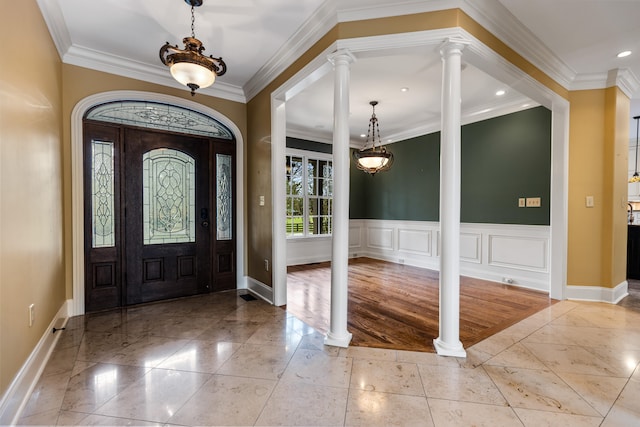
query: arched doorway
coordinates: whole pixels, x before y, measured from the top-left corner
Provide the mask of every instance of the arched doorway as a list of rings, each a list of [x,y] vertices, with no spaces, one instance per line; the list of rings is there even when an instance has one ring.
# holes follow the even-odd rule
[[[83,118],[88,111],[99,105],[106,105],[118,101],[126,100],[141,107],[138,117],[142,117],[145,110],[151,111],[154,105],[163,105],[167,108],[172,108],[174,112],[184,111],[191,115],[191,119],[199,119],[200,124],[196,126],[191,122],[190,129],[197,135],[189,138],[201,139],[210,139],[212,135],[203,134],[199,128],[208,118],[219,124],[219,129],[214,131],[214,137],[220,137],[219,130],[225,128],[229,138],[235,138],[236,154],[235,160],[232,165],[235,169],[235,186],[238,190],[235,196],[235,208],[227,212],[226,221],[235,225],[236,232],[235,237],[236,247],[235,254],[231,256],[211,257],[213,267],[221,260],[230,268],[233,276],[230,280],[235,281],[237,287],[245,287],[243,269],[244,234],[241,220],[243,209],[243,167],[242,152],[243,142],[241,134],[236,125],[226,117],[215,111],[194,102],[159,94],[129,91],[119,91],[95,95],[84,99],[75,106],[72,115],[72,184],[73,252],[73,297],[71,315],[83,314],[85,310],[85,282],[87,277],[95,278],[103,285],[110,281],[112,275],[117,274],[117,270],[114,263],[110,268],[107,264],[98,264],[97,269],[93,267],[86,267],[84,250],[85,242],[92,242],[96,237],[87,235],[87,228],[90,233],[93,228],[85,226],[87,218],[85,214],[85,196],[92,191],[86,187],[91,186],[91,181],[83,178],[84,174],[83,159]],[[170,256],[167,260],[172,270],[182,274],[186,280],[190,276],[196,276],[193,270],[200,262],[196,263],[193,255],[177,253]],[[122,120],[116,120],[118,131],[124,134],[123,128],[137,129],[139,135],[152,135],[154,140],[159,135],[165,133],[175,137],[181,130],[176,128],[167,131],[166,124],[159,128],[164,132],[158,132],[157,127],[149,126],[141,130],[139,126],[134,126]],[[146,270],[142,269],[148,273],[147,277],[139,278],[138,282],[142,283],[146,281],[150,283],[164,275],[165,271],[158,260],[160,257],[148,256],[147,261]],[[194,293],[216,289],[210,286],[207,290],[206,286],[211,284],[205,274],[202,279],[194,279],[189,292]],[[197,227],[204,229],[203,225],[207,218],[203,218],[202,206],[195,207],[190,212],[190,216],[195,217],[196,225],[191,228],[192,234],[196,235]],[[159,295],[149,297],[133,296],[128,303],[133,303],[167,297],[180,296],[179,291],[176,295],[175,290],[167,292],[164,297]],[[198,201],[207,205],[205,209],[210,210],[209,206],[219,209],[219,202],[214,194],[212,201]],[[153,156],[156,148],[170,148],[161,144],[157,147],[148,147],[141,155]],[[189,149],[183,146],[173,152],[186,153],[187,156],[177,163],[184,161],[193,154],[202,155],[195,153],[188,153]],[[202,179],[214,175],[205,168],[201,174]],[[212,224],[211,234],[219,235],[216,224]],[[127,303],[127,294],[121,293],[119,299]],[[185,121],[176,120],[176,126],[183,126]],[[155,250],[161,247],[152,244],[147,247]],[[132,222],[128,221],[124,217],[125,225],[134,226]],[[121,196],[127,198],[127,190],[123,189]],[[217,156],[213,154],[213,164],[217,161]],[[130,194],[138,194],[138,190],[133,190]],[[144,243],[139,246],[144,250]],[[154,160],[147,158],[148,163]],[[228,163],[230,158],[223,159]],[[130,249],[130,254],[136,251]],[[141,237],[144,232],[140,230]],[[217,153],[214,147],[213,153]],[[221,164],[220,170],[224,169]],[[190,234],[188,229],[185,233]],[[225,155],[230,153],[220,153]]]

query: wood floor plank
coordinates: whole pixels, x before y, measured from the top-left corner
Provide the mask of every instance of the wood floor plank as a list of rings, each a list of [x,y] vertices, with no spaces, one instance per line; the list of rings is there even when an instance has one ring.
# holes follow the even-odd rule
[[[439,275],[436,271],[367,258],[355,258],[349,262],[348,329],[353,335],[352,345],[369,347],[434,352],[433,341],[439,334]],[[466,348],[506,328],[556,302],[545,293],[468,277],[460,277],[460,340]],[[287,310],[323,333],[329,329],[331,272],[329,262],[298,266],[291,266],[288,270],[288,293]]]

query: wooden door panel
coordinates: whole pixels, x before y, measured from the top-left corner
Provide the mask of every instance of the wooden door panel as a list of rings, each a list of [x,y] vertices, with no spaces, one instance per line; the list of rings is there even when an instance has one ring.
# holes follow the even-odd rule
[[[126,129],[125,134],[127,147],[125,152],[126,174],[125,188],[126,220],[125,252],[126,256],[126,303],[131,304],[192,295],[209,291],[211,279],[210,244],[210,232],[208,226],[203,225],[196,213],[202,210],[209,211],[209,144],[207,140],[192,137],[131,129]],[[147,196],[143,190],[143,173],[149,173],[150,164],[143,165],[144,155],[152,150],[183,153],[195,160],[195,187],[191,196],[180,189],[185,176],[176,174],[171,164],[152,179],[160,183],[152,192],[154,182],[148,183]],[[159,231],[153,228],[160,223],[159,217],[162,213],[171,220],[177,215],[186,215],[189,221],[195,221],[195,241],[162,243],[149,240],[149,235]],[[194,208],[186,206],[192,196],[195,198]],[[160,162],[171,162],[160,158]],[[145,235],[144,226],[148,230]],[[166,236],[172,236],[170,231]]]

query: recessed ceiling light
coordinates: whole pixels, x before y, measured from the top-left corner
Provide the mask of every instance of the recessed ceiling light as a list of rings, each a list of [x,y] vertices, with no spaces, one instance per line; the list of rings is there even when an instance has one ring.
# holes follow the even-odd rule
[[[361,134],[360,137],[364,138],[365,136],[366,138],[366,134]]]
[[[632,52],[630,50],[626,50],[619,53],[617,55],[618,58],[622,58],[631,55]]]
[[[403,87],[399,90],[401,90],[401,92],[405,92],[409,91],[409,88],[407,87]]]
[[[501,96],[505,95],[506,91],[504,90],[499,90],[496,92],[496,96]]]

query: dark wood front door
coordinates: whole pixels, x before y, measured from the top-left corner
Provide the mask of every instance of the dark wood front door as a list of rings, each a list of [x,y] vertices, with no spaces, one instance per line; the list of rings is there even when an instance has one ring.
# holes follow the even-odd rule
[[[124,193],[125,213],[126,293],[125,297],[127,305],[163,299],[192,295],[208,291],[210,287],[211,261],[210,252],[209,145],[195,138],[134,129],[125,129],[125,170]]]
[[[84,137],[85,200],[85,308],[87,312],[165,299],[236,288],[235,252],[235,145],[232,141],[190,136],[145,129],[86,121]]]

